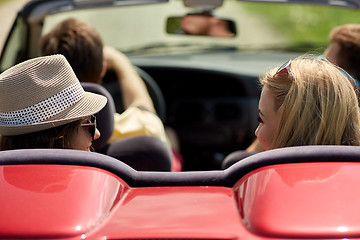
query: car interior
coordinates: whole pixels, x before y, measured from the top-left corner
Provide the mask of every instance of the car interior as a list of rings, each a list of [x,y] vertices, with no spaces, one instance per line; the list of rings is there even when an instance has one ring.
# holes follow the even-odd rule
[[[166,144],[157,138],[152,136],[137,136],[118,141],[108,143],[114,128],[114,120],[113,116],[116,110],[115,108],[115,104],[111,95],[103,86],[95,83],[83,82],[82,85],[85,91],[91,92],[103,95],[107,97],[108,101],[104,108],[96,114],[97,122],[97,127],[101,133],[100,138],[94,141],[93,146],[95,151],[115,158],[127,164],[136,170],[141,171],[172,171],[172,155],[171,151]]]
[[[165,127],[170,128],[176,133],[180,147],[180,151],[184,160],[183,171],[213,170],[221,169],[221,164],[224,158],[233,151],[246,148],[254,138],[254,131],[257,126],[257,108],[260,91],[257,80],[260,74],[264,69],[275,62],[281,63],[284,59],[297,53],[261,53],[257,52],[241,55],[233,52],[234,48],[227,46],[207,52],[184,52],[180,54],[142,54],[147,49],[141,50],[140,54],[133,54],[131,49],[125,52],[146,84],[155,106],[158,115],[163,122]],[[24,17],[17,18],[5,44],[0,61],[1,69],[5,69],[18,62],[39,54],[37,42],[47,29],[57,21],[57,17],[66,18],[73,14],[80,19],[83,12],[101,7],[103,3],[97,3],[90,1],[64,1],[37,1],[29,2],[21,13]],[[116,111],[120,113],[124,110],[122,103],[121,89],[119,88],[118,81],[113,73],[108,72],[103,80],[103,85],[111,95],[114,100]],[[192,16],[206,16],[210,14],[208,8],[216,8],[222,1],[210,1],[208,6],[200,6],[202,10],[192,11],[198,8],[197,1],[185,1],[184,4]],[[160,5],[168,1],[147,1],[147,4],[138,4],[151,7],[152,3]],[[123,1],[124,8],[130,9],[134,3],[130,1]],[[184,37],[184,34],[177,34],[168,33],[170,37]],[[69,10],[65,7],[72,3],[75,9]],[[170,1],[177,7],[181,1]],[[115,10],[123,8],[121,4]],[[157,48],[156,44],[148,48]],[[22,39],[27,42],[16,41]],[[235,40],[232,38],[224,40]]]

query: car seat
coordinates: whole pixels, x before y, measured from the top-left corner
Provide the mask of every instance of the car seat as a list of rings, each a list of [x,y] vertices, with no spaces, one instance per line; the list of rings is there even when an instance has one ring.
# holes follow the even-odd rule
[[[94,83],[82,82],[83,88],[87,91],[103,95],[107,97],[108,101],[104,108],[96,114],[97,118],[97,127],[101,134],[100,138],[94,141],[94,148],[96,152],[102,153],[115,158],[127,164],[136,170],[141,171],[171,171],[172,164],[172,153],[170,148],[158,138],[150,136],[136,136],[127,138],[110,143],[108,143],[114,128],[114,120],[115,106],[114,101],[111,95],[103,86]]]
[[[241,177],[250,172],[261,167],[279,164],[296,163],[325,162],[360,162],[360,146],[328,145],[312,145],[310,146],[301,146],[287,147],[269,150],[257,153],[247,157],[246,158],[239,152],[232,155],[232,160],[234,160],[234,164],[223,170],[226,176],[229,186],[233,186]],[[237,153],[240,158],[235,161]]]
[[[248,152],[244,150],[239,150],[234,152],[233,152],[226,156],[222,162],[221,167],[221,169],[225,169],[229,167],[235,163],[247,157],[251,156],[255,154],[255,152]]]
[[[99,138],[93,142],[93,146],[96,152],[105,152],[108,145],[108,141],[113,133],[114,127],[114,118],[113,116],[115,112],[115,104],[113,99],[111,95],[105,88],[98,84],[85,82],[80,83],[86,91],[95,93],[103,95],[107,98],[107,102],[105,106],[101,111],[96,114],[97,127],[101,134]]]

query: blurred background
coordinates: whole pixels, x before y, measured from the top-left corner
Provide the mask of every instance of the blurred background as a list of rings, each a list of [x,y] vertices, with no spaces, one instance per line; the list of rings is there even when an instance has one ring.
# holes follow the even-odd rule
[[[244,3],[241,9],[234,8],[231,3],[237,0],[228,0],[228,8],[238,12],[237,21],[241,28],[241,33],[242,37],[251,35],[260,36],[264,35],[268,38],[275,34],[273,37],[287,39],[287,42],[305,48],[310,48],[315,46],[306,46],[310,42],[316,46],[318,45],[322,46],[328,42],[328,35],[333,27],[347,23],[360,23],[359,10],[354,10],[342,8],[305,6],[301,6],[289,4],[268,4],[265,8],[263,4],[248,4]],[[0,47],[2,48],[16,15],[17,11],[30,0],[0,0]],[[247,26],[255,24],[259,27],[259,21],[265,25],[272,25],[273,33],[265,32],[264,28],[250,28]],[[251,38],[251,42],[254,43],[263,39],[262,36],[257,38]],[[175,0],[176,4],[180,4],[181,0]],[[272,11],[271,7],[276,9],[276,11]],[[261,34],[254,34],[259,31]],[[319,49],[320,52],[324,49]]]
[[[12,25],[18,11],[25,4],[30,0],[0,0],[0,48],[1,50],[6,39],[6,37]]]

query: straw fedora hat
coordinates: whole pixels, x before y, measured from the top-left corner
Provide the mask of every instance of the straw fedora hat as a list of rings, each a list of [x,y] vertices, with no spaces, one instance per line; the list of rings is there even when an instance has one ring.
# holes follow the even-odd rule
[[[93,93],[85,92],[67,60],[64,56],[59,54],[44,57],[40,57],[31,59],[18,64],[12,67],[0,74],[0,135],[8,136],[24,134],[40,131],[66,124],[96,113],[104,107],[107,101],[106,97]]]

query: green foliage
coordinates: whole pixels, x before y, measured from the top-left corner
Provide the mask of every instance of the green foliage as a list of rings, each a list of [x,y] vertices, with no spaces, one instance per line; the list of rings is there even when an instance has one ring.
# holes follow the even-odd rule
[[[181,17],[171,17],[173,18],[168,18],[167,21],[167,27],[166,31],[169,33],[175,33],[179,30],[179,26],[181,26]]]
[[[303,5],[281,4],[271,3],[267,4],[248,3],[244,4],[246,9],[252,13],[264,18],[273,25],[273,26],[293,43],[307,42],[326,43],[328,42],[328,36],[333,27],[349,23],[360,23],[360,11],[339,7],[335,7],[312,5]]]

